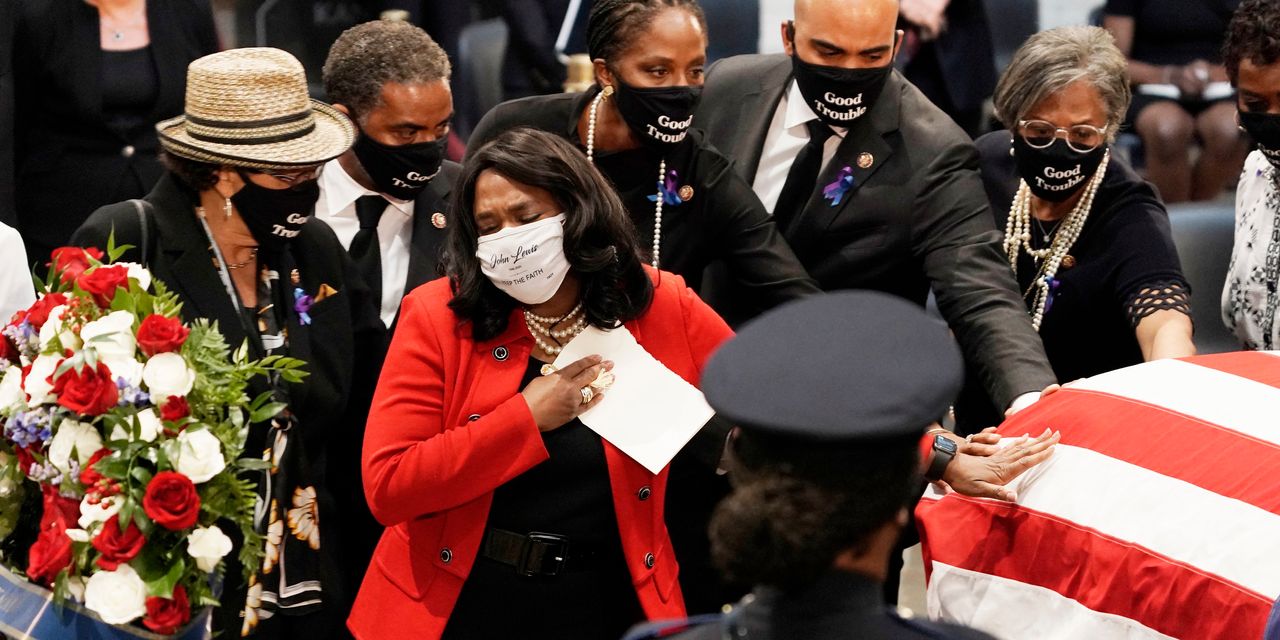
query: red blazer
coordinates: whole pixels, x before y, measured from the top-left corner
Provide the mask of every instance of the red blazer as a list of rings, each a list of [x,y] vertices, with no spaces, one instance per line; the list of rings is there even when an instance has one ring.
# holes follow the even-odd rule
[[[534,343],[518,310],[513,312],[506,331],[495,339],[478,344],[446,304],[452,296],[446,278],[419,287],[403,300],[399,324],[370,410],[363,452],[363,479],[372,514],[386,526],[347,623],[357,638],[439,638],[477,556],[494,490],[549,457],[525,399],[517,393]],[[607,442],[603,443],[624,555],[642,608],[649,619],[679,618],[685,615],[676,561],[663,520],[667,471],[654,475]],[[724,322],[673,274],[649,270],[655,285],[654,302],[641,318],[625,324],[644,348],[676,374],[695,385],[712,351],[732,334]]]

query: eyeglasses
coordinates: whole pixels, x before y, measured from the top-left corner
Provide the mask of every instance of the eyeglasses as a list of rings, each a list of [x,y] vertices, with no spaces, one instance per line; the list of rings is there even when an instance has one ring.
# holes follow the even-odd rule
[[[1080,153],[1087,153],[1099,147],[1105,142],[1107,129],[1082,124],[1064,128],[1058,127],[1052,123],[1041,120],[1023,120],[1018,123],[1018,133],[1029,146],[1038,149],[1048,148],[1058,137],[1063,137],[1071,149]],[[1059,136],[1060,132],[1066,135]]]
[[[317,165],[310,167],[306,167],[295,170],[271,170],[249,169],[250,173],[268,176],[286,184],[293,185],[298,184],[317,179],[321,172],[323,165]]]

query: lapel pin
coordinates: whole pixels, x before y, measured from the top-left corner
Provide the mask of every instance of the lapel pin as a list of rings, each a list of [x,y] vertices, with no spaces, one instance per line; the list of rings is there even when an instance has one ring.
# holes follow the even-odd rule
[[[434,212],[431,217],[431,222],[436,229],[444,229],[447,225],[447,220],[445,216],[442,212]]]
[[[298,269],[295,268],[290,271],[290,283],[296,286],[300,284],[300,275]]]
[[[314,301],[317,303],[337,294],[337,290],[327,283],[322,283],[319,287],[314,297]]]
[[[679,188],[678,194],[679,198],[683,201],[687,202],[693,198],[695,192],[694,188],[690,185],[685,185]]]
[[[874,157],[871,153],[863,152],[857,156],[857,166],[861,169],[868,169],[874,164]]]
[[[838,206],[842,201],[847,192],[852,188],[855,182],[851,167],[846,166],[841,169],[836,178],[833,182],[825,186],[823,190],[823,198],[830,202],[829,206],[834,207]]]
[[[1061,262],[1061,266],[1064,268],[1069,269],[1073,268],[1076,264],[1076,260],[1073,256],[1068,254],[1064,256]]]

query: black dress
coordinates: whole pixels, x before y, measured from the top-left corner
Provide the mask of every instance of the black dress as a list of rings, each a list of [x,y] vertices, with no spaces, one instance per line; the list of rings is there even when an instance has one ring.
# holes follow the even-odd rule
[[[1076,266],[1060,268],[1056,275],[1057,284],[1039,330],[1041,339],[1058,381],[1063,383],[1143,362],[1143,355],[1134,331],[1139,320],[1161,309],[1176,309],[1188,314],[1190,289],[1182,273],[1179,258],[1171,237],[1168,215],[1151,186],[1113,155],[1081,234],[1069,252]],[[1019,181],[1014,159],[1010,156],[1011,138],[1008,131],[997,131],[977,140],[983,180],[998,228],[1004,229]],[[1034,301],[1033,279],[1038,267],[1025,250],[1020,252],[1017,274],[1019,289],[1026,294],[1028,308]],[[972,389],[967,389],[956,413],[973,415]],[[976,428],[999,423],[999,417],[987,401],[986,423],[967,425]],[[1158,297],[1143,295],[1153,290],[1162,292]]]
[[[676,191],[684,190],[683,202],[664,204],[661,237],[660,268],[681,275],[691,289],[699,290],[704,269],[715,260],[724,260],[731,278],[743,286],[749,305],[756,313],[801,296],[819,292],[816,284],[808,275],[747,183],[733,172],[730,161],[706,142],[701,132],[692,128],[686,142],[665,155],[666,169]],[[525,126],[561,135],[581,148],[578,132],[579,118],[599,90],[594,87],[586,93],[530,97],[501,104],[488,113],[477,126],[468,144],[469,153],[506,131]],[[597,150],[595,155],[598,168],[615,186],[636,227],[642,248],[652,248],[659,163],[664,157],[647,148],[609,153]]]
[[[468,575],[442,637],[452,640],[488,638],[619,638],[626,629],[644,618],[625,563],[601,437],[576,418],[558,429],[541,434],[550,458],[495,490],[486,528],[526,534],[536,532],[565,536],[573,547],[594,549],[595,555],[583,570],[568,570],[556,576],[520,576],[513,567],[481,555]],[[542,362],[530,357],[521,389],[539,376]]]

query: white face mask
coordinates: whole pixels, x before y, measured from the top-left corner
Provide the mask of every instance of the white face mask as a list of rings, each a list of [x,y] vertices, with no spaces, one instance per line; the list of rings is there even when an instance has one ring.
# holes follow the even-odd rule
[[[563,222],[566,216],[562,214],[479,237],[476,255],[481,263],[482,271],[500,290],[526,305],[543,304],[558,291],[569,270],[569,264],[563,248]]]

